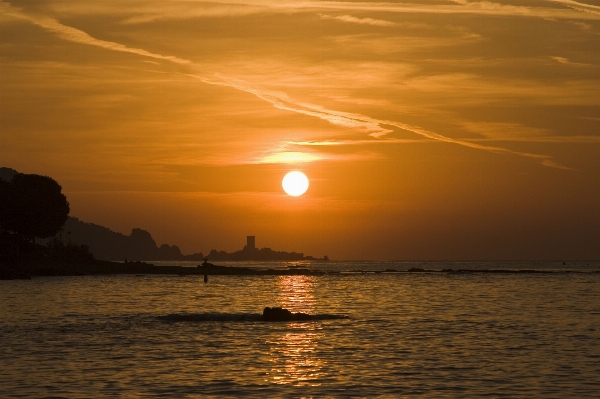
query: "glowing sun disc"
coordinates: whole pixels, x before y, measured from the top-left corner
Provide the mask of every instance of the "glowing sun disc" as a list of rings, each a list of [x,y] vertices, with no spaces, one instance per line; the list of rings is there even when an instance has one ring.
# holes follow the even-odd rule
[[[282,185],[283,189],[288,195],[293,196],[299,196],[303,194],[307,191],[309,185],[309,181],[305,174],[301,172],[297,171],[293,171],[286,174],[282,181]]]

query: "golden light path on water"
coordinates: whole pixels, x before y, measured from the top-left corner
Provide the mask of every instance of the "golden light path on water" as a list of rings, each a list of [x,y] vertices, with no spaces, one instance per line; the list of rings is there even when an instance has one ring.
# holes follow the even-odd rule
[[[327,363],[317,355],[318,340],[323,337],[319,323],[311,322],[289,323],[287,327],[290,331],[269,342],[272,347],[271,358],[272,365],[267,381],[277,384],[291,384],[301,386],[320,386],[320,381],[325,375],[323,368]],[[313,294],[315,278],[310,276],[282,276],[278,279],[279,297],[279,302],[281,306],[294,312],[314,313],[314,307],[315,299]]]

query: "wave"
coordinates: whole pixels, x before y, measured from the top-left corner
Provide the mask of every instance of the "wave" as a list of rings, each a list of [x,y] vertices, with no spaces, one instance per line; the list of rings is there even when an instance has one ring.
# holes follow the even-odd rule
[[[263,321],[263,315],[258,313],[233,313],[211,312],[205,312],[201,313],[174,313],[156,317],[160,320],[168,322],[241,322],[252,322]],[[328,314],[317,314],[315,315],[310,315],[304,320],[297,320],[293,322],[304,322],[326,320],[347,319],[350,317],[346,315]]]

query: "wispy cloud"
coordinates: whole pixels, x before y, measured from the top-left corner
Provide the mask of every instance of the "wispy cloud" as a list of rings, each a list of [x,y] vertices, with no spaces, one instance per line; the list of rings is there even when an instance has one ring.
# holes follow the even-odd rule
[[[595,106],[600,105],[600,98],[597,94],[598,90],[598,82],[591,78],[567,79],[557,82],[541,83],[531,79],[506,78],[486,79],[483,75],[460,73],[442,73],[428,76],[419,76],[405,81],[401,86],[429,94],[436,94],[430,98],[432,102],[438,100],[442,103],[446,103],[451,100],[456,104],[468,105],[488,103],[492,104],[513,103],[515,99],[543,105],[580,105]],[[543,63],[548,65],[547,58]]]
[[[14,7],[4,2],[0,2],[0,9],[5,15],[28,21],[59,36],[64,39],[72,42],[94,46],[109,50],[136,54],[142,56],[158,59],[166,60],[178,64],[190,64],[190,61],[174,56],[167,56],[154,53],[141,49],[128,47],[119,43],[97,39],[83,31],[63,24],[52,18],[45,16],[25,13]]]
[[[393,130],[381,126],[379,121],[362,115],[330,110],[324,108],[318,105],[293,101],[284,93],[263,90],[253,87],[246,82],[233,78],[226,77],[218,74],[213,79],[203,76],[190,74],[188,76],[196,78],[205,83],[229,87],[252,94],[261,99],[271,104],[276,108],[319,118],[338,126],[354,129],[368,134],[374,137],[380,137],[392,132]]]
[[[319,14],[322,19],[336,20],[344,22],[357,24],[377,26],[385,27],[389,27],[397,25],[396,23],[389,21],[377,19],[367,18],[360,18],[349,15],[334,16]]]
[[[324,155],[313,153],[293,151],[277,151],[268,154],[256,160],[254,163],[304,163],[318,161],[325,159]]]
[[[514,123],[473,122],[464,122],[460,124],[467,130],[479,134],[488,139],[506,140],[528,138],[538,138],[548,135],[548,131],[545,129],[526,126]]]
[[[544,136],[542,137],[499,137],[479,139],[469,139],[469,141],[478,142],[499,142],[503,141],[518,142],[547,143],[569,143],[573,144],[596,143],[600,143],[600,136]]]
[[[569,10],[545,7],[536,7],[508,5],[487,1],[449,0],[462,6],[460,7],[441,4],[427,4],[423,5],[407,3],[395,4],[387,2],[374,2],[370,3],[362,2],[305,2],[301,3],[303,8],[313,7],[317,10],[356,11],[375,12],[402,13],[429,14],[470,14],[493,15],[515,16],[545,18],[578,18],[577,14]],[[584,17],[579,16],[582,19],[598,19],[593,16]],[[554,0],[558,2],[565,2],[570,0]],[[289,8],[294,3],[288,3]]]
[[[571,8],[581,11],[594,14],[600,15],[600,6],[591,5],[571,0],[547,0],[555,3],[559,3]]]
[[[330,110],[320,106],[301,102],[295,102],[286,95],[281,96],[275,93],[264,92],[238,80],[228,79],[220,75],[220,81],[211,80],[204,77],[191,75],[206,83],[227,86],[250,93],[270,103],[277,108],[323,119],[335,125],[364,131],[374,138],[380,138],[394,132],[393,127],[436,141],[454,144],[474,149],[500,154],[510,154],[540,160],[543,165],[561,169],[572,169],[552,161],[552,156],[515,151],[501,147],[483,145],[464,140],[455,139],[411,125],[389,120],[381,120],[362,115]]]
[[[144,7],[135,11],[135,15],[126,18],[121,21],[122,24],[142,24],[162,20],[175,20],[182,19],[205,18],[241,16],[272,11],[269,7],[258,3],[254,4],[233,3],[227,4],[219,4],[215,2],[202,2],[201,7],[195,2],[158,2],[160,3]]]
[[[559,63],[567,65],[578,66],[591,66],[591,64],[582,63],[572,62],[568,59],[564,57],[557,56],[553,56],[549,58],[551,58]]]
[[[409,144],[418,143],[433,142],[433,140],[421,139],[409,139],[387,138],[382,139],[351,140],[337,140],[333,139],[327,140],[294,141],[287,142],[292,145],[303,146],[331,147],[332,146],[358,146],[371,145],[394,144]]]
[[[495,153],[516,155],[540,160],[544,165],[563,169],[567,168],[552,161],[550,156],[516,151],[501,147],[483,145],[463,140],[455,139],[411,125],[391,120],[382,120],[359,114],[333,110],[317,105],[292,99],[285,93],[261,89],[241,80],[216,74],[211,78],[194,74],[187,75],[208,84],[228,87],[254,95],[270,104],[276,108],[324,120],[334,125],[366,134],[376,139],[383,138],[398,130],[412,133],[427,139],[458,145],[474,149]],[[0,6],[5,14],[28,21],[58,35],[62,38],[69,41],[98,47],[115,51],[131,53],[147,57],[169,61],[174,63],[195,66],[191,61],[173,56],[167,56],[154,53],[141,49],[128,47],[119,43],[96,39],[83,31],[63,24],[52,18],[23,12],[1,1]],[[495,3],[484,2],[481,4],[477,3],[477,7],[485,9],[497,9]],[[471,7],[472,3],[462,0],[453,0],[459,3]],[[283,155],[274,155],[274,160],[290,159]],[[317,3],[321,5],[334,3]],[[363,3],[351,3],[355,5]]]
[[[412,51],[416,49],[450,48],[472,43],[479,42],[483,39],[480,35],[457,29],[451,29],[452,32],[444,37],[439,37],[434,40],[428,37],[408,36],[392,36],[382,37],[378,35],[366,34],[358,34],[340,35],[328,38],[333,44],[344,49],[349,52],[359,52],[362,54],[371,54],[379,56],[389,56],[389,55]]]
[[[373,152],[362,152],[346,154],[333,154],[297,151],[282,151],[276,150],[260,158],[256,158],[248,163],[263,164],[273,163],[282,164],[293,164],[308,163],[318,161],[333,161],[340,162],[369,160],[381,158],[381,155]],[[295,146],[295,143],[284,143],[282,147]]]
[[[507,5],[502,4],[488,1],[479,1],[457,0],[450,0],[465,7],[469,9],[476,10],[480,10],[486,12],[495,12],[508,13],[512,15],[531,15],[535,12],[530,7]]]
[[[46,5],[47,9],[53,10],[60,15],[71,13],[87,14],[91,12],[129,16],[123,17],[122,22],[126,24],[148,23],[159,20],[238,16],[260,13],[320,13],[324,12],[355,13],[428,14],[459,14],[496,15],[564,19],[589,19],[596,20],[600,18],[600,7],[570,0],[546,0],[550,2],[559,3],[569,8],[540,7],[501,4],[496,2],[486,1],[450,0],[459,5],[443,4],[420,4],[412,2],[401,3],[383,2],[293,0],[289,1],[273,0],[224,0],[167,2],[163,1],[123,2],[105,0],[94,4],[68,2]],[[371,18],[356,18],[360,20],[368,20]],[[360,23],[355,21],[344,21],[349,22]]]

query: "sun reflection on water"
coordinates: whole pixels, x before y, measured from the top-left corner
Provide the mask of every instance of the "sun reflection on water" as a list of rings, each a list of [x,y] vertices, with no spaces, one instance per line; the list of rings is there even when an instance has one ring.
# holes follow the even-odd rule
[[[268,381],[278,384],[288,384],[308,386],[318,386],[325,375],[323,369],[326,364],[318,355],[317,347],[319,339],[323,336],[320,323],[316,322],[291,322],[282,325],[273,333],[273,339],[268,340],[267,344],[271,347],[270,353],[272,364],[268,377]],[[306,276],[281,276],[278,281],[279,295],[279,305],[294,312],[314,313],[314,277]]]
[[[314,290],[314,285],[316,281],[314,276],[304,276],[298,275],[296,276],[282,276],[278,279],[279,295],[279,306],[288,309],[293,312],[299,312],[312,313],[314,310],[315,299],[313,294]]]

